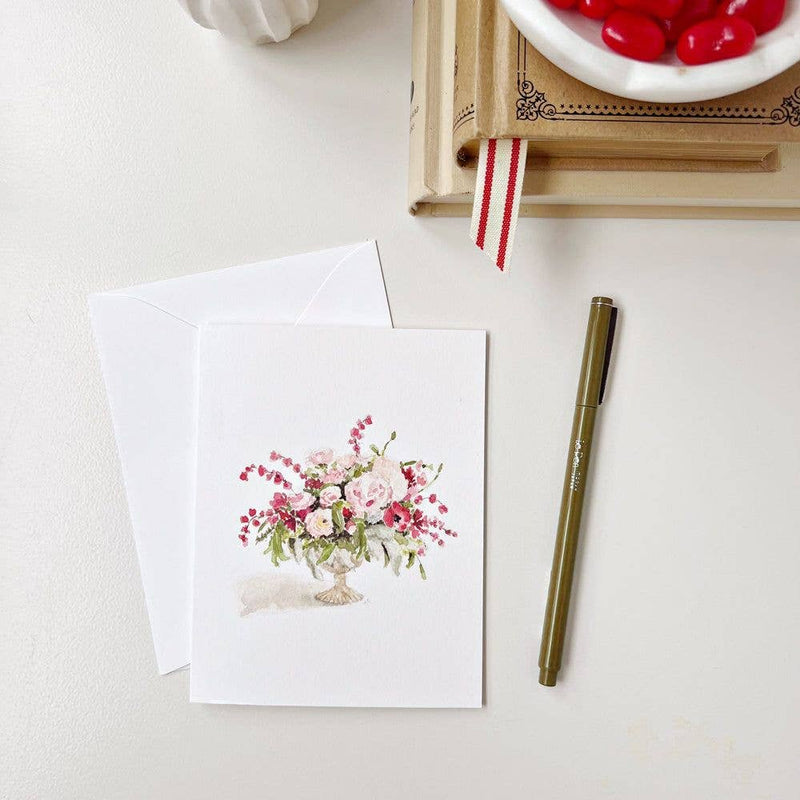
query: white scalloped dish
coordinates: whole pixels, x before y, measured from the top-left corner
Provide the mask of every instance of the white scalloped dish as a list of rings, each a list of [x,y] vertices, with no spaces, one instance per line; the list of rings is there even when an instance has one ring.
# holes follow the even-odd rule
[[[753,50],[746,56],[705,65],[687,66],[678,61],[672,47],[659,61],[647,63],[629,59],[610,50],[601,40],[601,22],[585,18],[575,10],[561,11],[545,0],[500,0],[514,23],[533,46],[557,66],[574,77],[598,89],[623,97],[650,102],[670,103],[703,101],[746,90],[779,74],[800,61],[800,0],[789,0],[783,21],[776,29],[759,37]]]

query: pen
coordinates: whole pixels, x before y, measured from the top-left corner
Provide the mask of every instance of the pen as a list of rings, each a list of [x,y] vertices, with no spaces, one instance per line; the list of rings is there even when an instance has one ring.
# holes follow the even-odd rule
[[[561,662],[582,510],[590,460],[597,409],[603,400],[618,310],[609,297],[593,297],[591,304],[564,482],[539,660],[539,683],[545,686],[555,686]]]

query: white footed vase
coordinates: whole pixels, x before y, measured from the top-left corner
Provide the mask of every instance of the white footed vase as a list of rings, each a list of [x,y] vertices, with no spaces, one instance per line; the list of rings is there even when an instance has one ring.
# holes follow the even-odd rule
[[[318,9],[318,0],[179,0],[195,22],[206,28],[215,29],[224,35],[241,40],[246,40],[256,44],[284,41],[297,29],[311,22]]]

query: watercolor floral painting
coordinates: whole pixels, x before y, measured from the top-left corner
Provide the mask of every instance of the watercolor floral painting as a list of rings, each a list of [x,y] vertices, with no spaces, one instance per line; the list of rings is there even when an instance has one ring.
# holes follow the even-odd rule
[[[238,475],[241,481],[264,480],[269,488],[265,509],[250,508],[240,516],[239,540],[244,547],[252,543],[265,546],[263,551],[276,567],[291,558],[308,566],[315,577],[321,578],[323,571],[334,576],[334,585],[315,596],[323,602],[340,605],[360,601],[363,596],[346,583],[347,574],[367,562],[375,562],[391,568],[397,576],[403,568],[410,570],[416,567],[422,579],[426,578],[424,561],[431,547],[444,547],[446,540],[459,535],[445,524],[448,507],[433,489],[444,469],[444,464],[433,465],[417,459],[398,461],[387,454],[397,435],[393,430],[383,445],[370,444],[366,451],[362,447],[367,430],[373,423],[371,415],[366,415],[351,427],[348,452],[337,454],[328,447],[314,451],[302,463],[275,451],[270,453],[268,464],[250,464]]]

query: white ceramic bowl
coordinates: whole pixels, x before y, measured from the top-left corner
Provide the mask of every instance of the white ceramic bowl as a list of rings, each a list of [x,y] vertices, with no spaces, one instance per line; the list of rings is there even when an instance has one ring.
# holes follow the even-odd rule
[[[758,38],[755,48],[746,56],[705,65],[686,67],[674,55],[674,48],[659,61],[648,63],[631,60],[612,51],[601,40],[602,23],[584,17],[575,10],[563,11],[557,9],[546,0],[501,0],[503,6],[515,24],[530,43],[547,58],[570,75],[596,88],[623,97],[652,102],[693,102],[711,99],[742,91],[770,79],[800,61],[800,0],[788,0],[784,20],[778,28]]]

